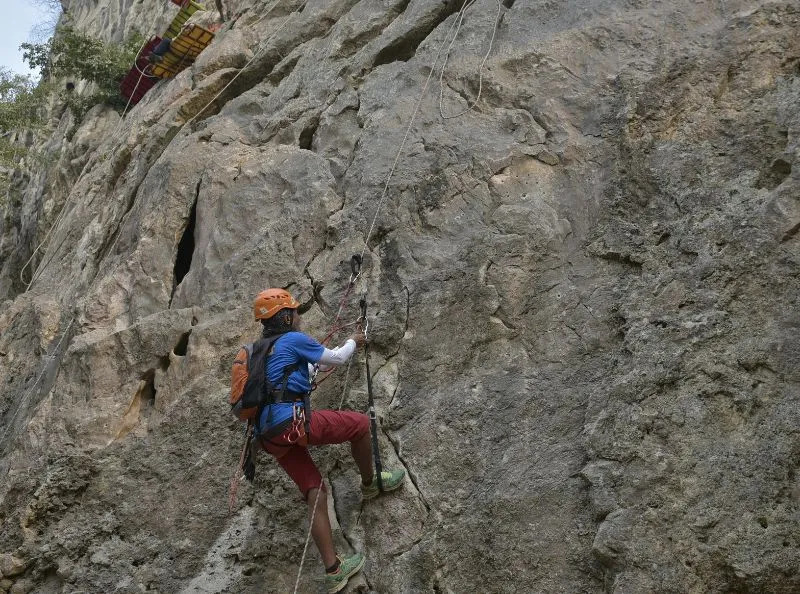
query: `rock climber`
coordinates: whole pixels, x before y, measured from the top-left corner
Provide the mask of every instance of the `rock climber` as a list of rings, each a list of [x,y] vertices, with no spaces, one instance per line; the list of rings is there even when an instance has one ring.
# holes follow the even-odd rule
[[[372,499],[379,494],[378,482],[373,469],[369,418],[364,414],[350,411],[306,410],[304,403],[311,391],[310,374],[315,366],[338,366],[344,364],[366,340],[363,331],[356,332],[339,348],[329,349],[301,331],[302,320],[298,310],[300,304],[286,290],[273,288],[259,293],[253,304],[255,318],[261,321],[263,338],[283,334],[274,343],[266,364],[266,375],[272,385],[285,387],[281,402],[265,406],[256,422],[255,430],[262,448],[271,454],[296,484],[307,503],[311,524],[311,533],[325,567],[325,582],[328,592],[337,592],[344,588],[348,580],[363,567],[365,559],[362,553],[346,556],[336,555],[328,513],[327,493],[320,473],[308,452],[307,445],[320,445],[350,442],[350,449],[361,476],[362,499]],[[383,491],[391,491],[401,486],[405,470],[381,472]],[[286,378],[287,370],[299,364]]]

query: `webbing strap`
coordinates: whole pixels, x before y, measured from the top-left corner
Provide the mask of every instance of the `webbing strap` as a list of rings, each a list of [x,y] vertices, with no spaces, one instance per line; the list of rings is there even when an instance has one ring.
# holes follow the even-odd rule
[[[370,419],[373,455],[379,492],[383,492],[382,471],[378,439],[377,415],[375,410],[372,381],[369,364],[369,344],[367,341],[364,346],[368,397],[368,415]],[[362,317],[365,324],[365,335],[366,333],[366,312],[367,306],[366,297],[362,297],[360,302]]]

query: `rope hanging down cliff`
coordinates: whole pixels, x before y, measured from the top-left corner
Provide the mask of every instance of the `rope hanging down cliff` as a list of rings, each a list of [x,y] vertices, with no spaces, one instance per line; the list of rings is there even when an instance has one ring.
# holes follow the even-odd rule
[[[61,221],[71,200],[71,193],[56,219],[47,232],[42,240],[36,247],[20,271],[19,276],[20,280],[26,287],[25,291],[30,290],[31,286],[38,280],[54,257],[54,254],[40,263],[35,270],[29,282],[24,281],[24,273],[38,252],[48,240],[53,232]],[[224,91],[228,89],[253,61],[258,58],[269,42],[287,25],[289,21],[305,7],[306,3],[302,3],[298,10],[289,15],[261,44],[253,56],[220,91],[189,120],[182,125],[181,130],[190,124],[210,106]],[[130,102],[126,106],[111,138],[115,138],[122,127]],[[255,22],[253,26],[264,20],[283,0],[276,0],[270,8]],[[107,253],[111,253],[117,242],[119,235],[118,233]],[[88,161],[79,177],[83,176],[92,161]],[[105,160],[111,151],[107,151],[101,154],[100,160]],[[153,31],[160,14],[154,20],[149,30]]]
[[[20,270],[19,275],[20,282],[26,286],[25,291],[26,293],[33,284],[41,275],[41,274],[52,259],[52,256],[42,267],[42,263],[34,270],[28,283],[24,281],[24,273],[41,247],[47,242],[52,232],[60,222],[64,215],[70,202],[72,194],[70,194],[61,209],[56,219],[50,227],[42,240],[37,245],[26,262]],[[116,127],[110,138],[116,138],[119,131],[124,121],[125,115],[130,104],[130,99],[125,107]],[[148,29],[144,30],[152,35],[156,29],[156,25],[161,15],[157,13]],[[145,40],[136,55],[141,52],[147,43]],[[87,162],[79,177],[85,173],[89,162]],[[137,88],[139,83],[137,81]]]
[[[437,51],[428,75],[416,104],[386,180],[367,234],[364,240],[364,244],[358,258],[359,262],[363,262],[363,258],[368,248],[369,242],[374,232],[375,226],[383,204],[388,193],[389,186],[393,177],[413,125],[431,81],[445,44],[453,31],[462,21],[465,12],[476,0],[465,0],[458,13],[457,17],[451,25]],[[299,567],[293,594],[297,594],[299,584],[302,574],[313,523],[313,513]],[[489,51],[490,53],[499,19],[499,15],[496,20]],[[319,494],[323,491],[320,487],[313,508],[316,512]],[[366,297],[364,297],[363,305],[364,317],[366,317]],[[347,382],[339,407],[343,404],[347,388]],[[350,363],[348,363],[346,379],[349,377]],[[450,48],[452,48],[456,35],[450,43]],[[372,415],[374,415],[374,406],[371,405]],[[488,59],[488,51],[483,63]],[[372,447],[377,448],[377,440]],[[371,383],[371,378],[367,377],[368,383]],[[367,374],[369,372],[367,363]],[[467,111],[476,105],[474,104]],[[373,436],[376,441],[377,436]]]
[[[439,107],[439,113],[443,119],[453,119],[464,115],[476,107],[481,98],[483,82],[483,69],[491,53],[496,35],[502,15],[502,4],[500,0],[497,0],[497,12],[488,49],[480,65],[478,72],[478,92],[474,101],[465,109],[453,115],[445,115],[443,106],[444,96],[444,73],[449,59],[450,53],[458,35],[463,22],[464,13],[459,13],[458,25],[448,48],[440,73],[439,80],[440,84]],[[471,7],[477,0],[472,0],[469,4],[467,8]]]
[[[57,355],[62,344],[78,316],[72,315],[51,354],[47,356],[36,379],[20,401],[10,421],[5,428],[0,442],[0,446],[2,446],[19,412],[30,398],[46,371],[48,362],[53,360]],[[55,220],[20,271],[19,276],[21,282],[26,285],[26,293],[41,275],[52,260],[54,255],[40,263],[32,275],[30,282],[26,283],[23,278],[24,272],[30,264],[38,251],[47,241],[62,219],[70,203],[71,195],[70,195]],[[255,59],[267,44],[279,31],[283,29],[297,12],[293,12],[283,22],[280,26],[267,37],[253,57],[220,92],[208,103],[190,120],[184,124],[182,128],[189,124],[213,102]],[[276,0],[270,9],[256,21],[256,25],[264,20],[282,0]],[[120,236],[119,232],[106,253],[112,253]],[[116,136],[124,121],[124,111],[112,138]],[[88,161],[84,167],[79,177],[83,176],[92,161]],[[154,29],[160,15],[156,15],[149,30]],[[107,152],[102,155],[103,159],[108,156]],[[300,9],[305,7],[305,2]]]

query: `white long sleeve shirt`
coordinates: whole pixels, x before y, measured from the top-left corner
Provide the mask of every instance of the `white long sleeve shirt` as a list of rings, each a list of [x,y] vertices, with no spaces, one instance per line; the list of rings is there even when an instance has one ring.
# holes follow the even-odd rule
[[[319,371],[326,372],[332,367],[345,364],[351,358],[357,347],[356,343],[353,339],[349,339],[342,345],[334,349],[325,348],[324,351],[317,364]],[[314,365],[309,364],[309,372],[313,377],[314,369]]]

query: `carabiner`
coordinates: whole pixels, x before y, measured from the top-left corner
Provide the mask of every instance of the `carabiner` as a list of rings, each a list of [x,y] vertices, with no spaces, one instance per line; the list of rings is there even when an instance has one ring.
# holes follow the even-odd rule
[[[367,304],[366,293],[362,295],[362,296],[359,302],[361,310],[361,316],[358,320],[362,322],[363,326],[362,328],[364,333],[365,339],[368,339],[368,335],[369,323],[367,316]]]

